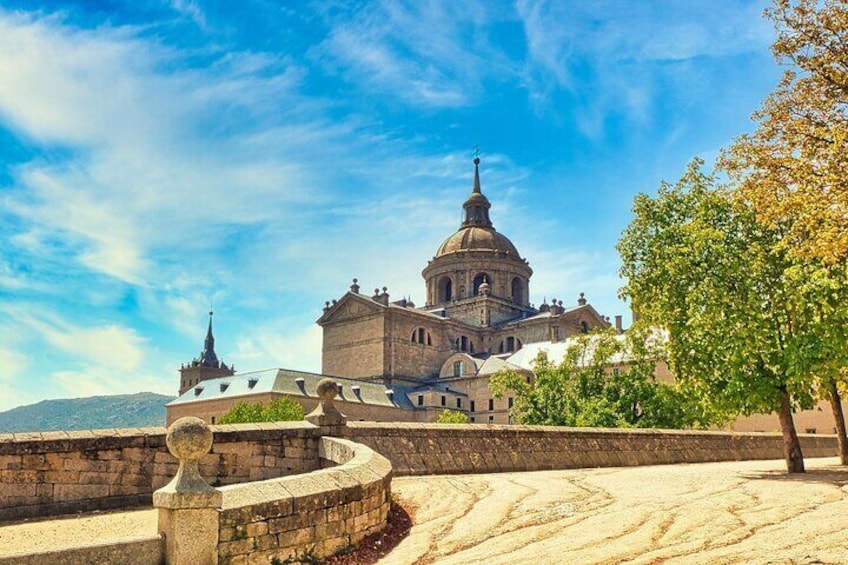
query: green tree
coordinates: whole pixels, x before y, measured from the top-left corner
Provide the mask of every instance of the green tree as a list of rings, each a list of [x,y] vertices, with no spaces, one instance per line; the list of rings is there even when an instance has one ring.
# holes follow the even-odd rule
[[[840,280],[833,272],[842,270],[848,258],[848,102],[848,2],[828,0],[776,0],[766,15],[774,23],[777,34],[772,50],[778,62],[788,66],[781,81],[753,116],[758,128],[753,133],[742,135],[721,155],[719,163],[731,178],[734,195],[752,206],[759,222],[781,233],[781,245],[802,261],[816,260],[811,267],[826,270],[825,279]],[[842,463],[848,465],[848,448],[841,397],[846,387],[845,367],[833,363],[818,376],[820,395],[830,401],[838,433]],[[833,358],[837,362],[841,356],[837,351]],[[848,285],[848,279],[842,275],[841,281]]]
[[[623,264],[621,274],[627,282],[620,292],[641,315],[640,323],[665,329],[669,339],[669,361],[676,378],[687,390],[724,413],[778,413],[784,440],[784,454],[789,472],[804,472],[803,455],[794,425],[793,409],[813,407],[817,377],[833,365],[834,356],[845,349],[845,286],[839,280],[846,272],[811,268],[781,246],[782,232],[759,224],[752,207],[716,186],[715,179],[700,172],[703,163],[695,159],[676,186],[663,183],[655,199],[641,193],[634,201],[634,218],[618,244]]]
[[[238,402],[220,419],[219,423],[224,424],[247,423],[281,421],[298,421],[304,418],[305,412],[300,404],[286,397],[280,397],[272,400],[267,406],[260,403]]]
[[[657,381],[654,376],[657,363],[664,360],[664,346],[662,336],[646,331],[633,331],[621,336],[610,329],[579,336],[567,349],[562,362],[556,366],[542,353],[535,361],[533,383],[528,383],[524,375],[514,371],[502,371],[490,378],[490,386],[496,398],[500,398],[508,391],[512,391],[516,398],[511,413],[516,422],[528,424],[587,427],[642,427],[675,428],[710,425],[717,422],[718,415],[705,411],[701,405],[691,401],[674,385]]]
[[[777,38],[771,49],[779,63],[788,66],[781,81],[753,116],[758,128],[752,133],[740,136],[722,156],[720,163],[729,174],[739,195],[753,204],[758,220],[773,228],[781,227],[783,245],[800,257],[814,257],[831,266],[848,260],[848,115],[848,4],[843,0],[775,0],[774,5],[764,13],[775,25]]]
[[[442,424],[465,424],[469,422],[468,416],[464,413],[457,411],[446,409],[439,416],[436,422]]]

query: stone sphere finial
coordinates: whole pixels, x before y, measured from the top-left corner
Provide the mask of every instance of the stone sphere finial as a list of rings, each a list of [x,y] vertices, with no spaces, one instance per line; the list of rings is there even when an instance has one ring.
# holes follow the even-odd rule
[[[216,504],[220,506],[221,494],[206,483],[199,472],[198,461],[211,450],[213,443],[213,434],[207,422],[195,417],[183,417],[171,424],[166,435],[166,444],[171,454],[179,460],[179,469],[171,482],[154,494],[154,505],[172,508],[205,507]]]
[[[318,404],[310,414],[306,415],[305,419],[311,423],[318,426],[344,426],[346,423],[346,417],[338,411],[334,404],[334,400],[339,392],[339,385],[335,380],[328,378],[323,378],[318,383],[316,392],[319,398]]]
[[[196,461],[211,450],[213,442],[213,434],[208,424],[200,418],[194,417],[183,417],[174,422],[168,429],[166,437],[166,443],[170,453],[179,460]]]
[[[321,401],[327,403],[331,404],[338,393],[338,385],[333,379],[325,378],[320,380],[317,386],[317,393]]]

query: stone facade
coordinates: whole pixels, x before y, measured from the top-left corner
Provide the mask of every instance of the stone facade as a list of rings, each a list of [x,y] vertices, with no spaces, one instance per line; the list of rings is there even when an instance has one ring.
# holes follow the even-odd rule
[[[489,215],[490,203],[480,188],[479,159],[475,159],[474,181],[471,194],[463,204],[464,218],[459,230],[444,241],[422,272],[426,287],[426,304],[419,308],[407,300],[391,301],[387,289],[376,289],[371,297],[363,294],[356,278],[345,296],[325,304],[324,313],[317,322],[323,329],[322,374],[377,381],[406,391],[415,409],[429,411],[428,417],[435,417],[444,408],[461,409],[480,422],[508,423],[507,399],[494,401],[505,406],[489,410],[491,394],[488,390],[488,377],[453,379],[448,389],[438,382],[450,359],[457,353],[466,353],[481,361],[492,356],[506,355],[521,349],[526,343],[563,340],[570,336],[610,325],[581,295],[573,307],[565,307],[562,301],[545,302],[538,309],[530,303],[531,267],[508,238],[495,230]],[[471,404],[485,408],[481,416],[472,415]]]

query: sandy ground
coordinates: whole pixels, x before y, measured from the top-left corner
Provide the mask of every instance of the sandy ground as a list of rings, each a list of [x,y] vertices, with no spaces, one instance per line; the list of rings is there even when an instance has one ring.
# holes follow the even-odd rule
[[[807,460],[807,475],[787,477],[781,461],[769,461],[499,474],[395,478],[392,491],[407,505],[415,508],[413,527],[409,536],[379,563],[387,565],[418,564],[562,564],[621,563],[718,564],[741,563],[764,564],[848,564],[848,468],[839,467],[835,459]],[[144,510],[0,526],[0,555],[148,536],[156,532],[156,511]]]
[[[111,540],[124,540],[150,537],[157,533],[157,511],[153,509],[135,511],[100,513],[49,520],[27,522],[0,527],[0,558],[11,554],[39,552],[56,549],[105,543]]]
[[[393,480],[393,491],[404,502],[416,508],[410,535],[382,560],[382,564],[585,564],[594,563],[745,564],[848,563],[848,468],[839,467],[836,459],[807,460],[807,475],[787,477],[782,461],[768,461],[502,474],[399,478]]]

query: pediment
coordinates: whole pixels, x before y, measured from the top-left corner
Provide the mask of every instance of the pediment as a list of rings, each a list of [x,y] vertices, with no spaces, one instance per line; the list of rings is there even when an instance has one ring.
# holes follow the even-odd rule
[[[354,319],[380,312],[387,308],[384,305],[377,303],[370,299],[348,292],[346,295],[322,315],[317,321],[318,325],[322,325]]]
[[[565,318],[576,319],[588,319],[594,322],[597,326],[606,328],[610,327],[610,323],[605,320],[590,304],[589,304],[565,313]]]

